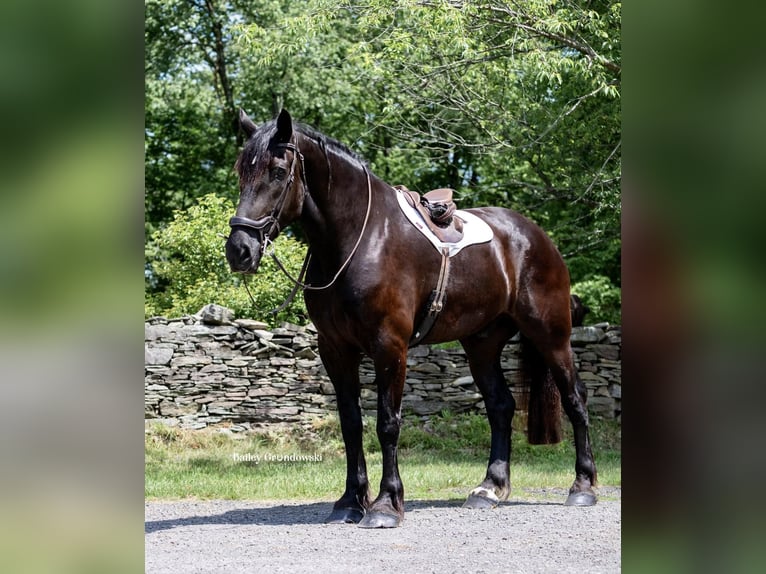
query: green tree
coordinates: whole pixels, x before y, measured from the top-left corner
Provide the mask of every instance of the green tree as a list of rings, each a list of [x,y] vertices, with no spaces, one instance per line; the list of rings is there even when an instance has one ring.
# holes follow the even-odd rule
[[[588,324],[603,322],[621,324],[621,289],[612,285],[608,277],[597,275],[572,285],[572,292],[577,294],[590,310],[585,320]]]
[[[251,317],[266,321],[285,320],[300,324],[305,322],[307,315],[303,301],[297,298],[293,304],[275,317],[268,314],[287,298],[293,285],[278,269],[270,257],[264,257],[259,272],[250,279],[249,287],[254,303],[242,284],[242,276],[232,274],[224,255],[224,237],[228,230],[227,219],[235,209],[231,201],[214,194],[209,194],[199,199],[190,209],[177,211],[171,223],[153,234],[153,250],[147,254],[158,280],[167,285],[164,290],[146,296],[145,313],[147,317],[156,315],[177,316],[195,313],[208,303],[217,303],[230,308],[240,317]],[[283,235],[271,246],[293,276],[298,276],[306,248],[293,237]]]
[[[574,283],[606,276],[609,289],[620,286],[620,192],[621,170],[620,79],[620,2],[603,1],[541,1],[371,0],[362,4],[339,0],[288,1],[147,0],[146,174],[147,236],[169,222],[175,209],[186,209],[207,192],[234,199],[237,187],[231,168],[239,146],[231,115],[241,105],[257,120],[267,120],[284,105],[297,118],[350,145],[367,159],[374,171],[392,184],[401,183],[420,191],[447,185],[458,190],[459,206],[496,205],[512,207],[537,221],[554,239],[567,260]],[[165,284],[155,282],[149,292],[161,292]]]
[[[597,271],[618,285],[620,281],[619,246],[621,158],[620,85],[621,74],[620,49],[621,2],[528,1],[524,2],[432,0],[375,0],[362,4],[343,1],[311,0],[299,13],[285,14],[281,28],[287,32],[252,44],[252,60],[262,67],[286,57],[293,68],[304,69],[296,59],[302,45],[313,51],[336,40],[338,29],[354,31],[344,43],[346,72],[366,88],[365,99],[353,102],[364,107],[364,132],[350,139],[383,176],[421,190],[448,185],[460,190],[461,205],[493,204],[514,207],[538,221],[557,241],[577,281]],[[245,37],[262,40],[264,31],[256,26],[242,24]]]

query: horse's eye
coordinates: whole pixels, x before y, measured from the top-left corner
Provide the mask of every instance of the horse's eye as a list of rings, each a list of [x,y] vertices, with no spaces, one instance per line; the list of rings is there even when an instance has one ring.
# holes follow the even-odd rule
[[[274,180],[283,180],[287,173],[285,169],[281,167],[276,167],[271,170],[271,179]]]

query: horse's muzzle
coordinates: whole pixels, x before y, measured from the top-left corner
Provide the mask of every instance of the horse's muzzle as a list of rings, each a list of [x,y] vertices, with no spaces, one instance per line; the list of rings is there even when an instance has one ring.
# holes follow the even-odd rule
[[[258,240],[252,237],[249,233],[242,229],[232,229],[226,243],[226,257],[232,272],[254,274],[257,270],[260,263],[262,252],[261,245]]]

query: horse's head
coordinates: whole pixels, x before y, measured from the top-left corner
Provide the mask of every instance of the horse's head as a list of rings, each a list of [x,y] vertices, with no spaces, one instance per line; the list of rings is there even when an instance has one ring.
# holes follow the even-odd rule
[[[230,219],[231,231],[226,244],[226,257],[233,272],[255,273],[267,244],[274,240],[281,230],[300,215],[305,191],[303,157],[294,141],[292,119],[287,111],[283,110],[276,120],[257,127],[244,111],[240,110],[240,124],[247,140],[235,166],[239,176],[240,196],[235,216]]]

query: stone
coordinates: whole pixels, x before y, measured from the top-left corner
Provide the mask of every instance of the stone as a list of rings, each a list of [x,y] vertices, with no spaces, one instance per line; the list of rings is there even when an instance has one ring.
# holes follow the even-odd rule
[[[604,331],[600,328],[593,326],[584,326],[580,327],[574,327],[572,330],[570,341],[573,346],[582,346],[589,344],[597,343],[604,338]]]
[[[159,412],[164,417],[177,417],[183,415],[195,413],[199,410],[198,404],[193,402],[185,403],[180,403],[173,401],[165,400],[159,403]]]
[[[262,340],[269,341],[274,337],[273,333],[270,332],[265,330],[259,329],[253,329],[253,333],[257,338]]]
[[[187,356],[174,357],[171,362],[171,367],[174,368],[190,366],[197,366],[206,365],[212,363],[212,357],[201,355],[195,355]]]
[[[146,325],[145,323],[145,341],[153,341],[164,338],[168,338],[172,333],[170,329],[167,325],[161,324],[154,324]]]
[[[213,402],[219,399],[217,398],[219,397],[209,396],[202,396],[204,397],[197,398],[193,401],[199,404],[205,404]]]
[[[465,394],[447,396],[443,399],[446,401],[453,402],[475,402],[483,399],[480,393],[465,393]]]
[[[440,373],[441,371],[440,367],[433,363],[426,362],[414,365],[411,369],[412,372],[421,373]]]
[[[192,324],[190,325],[184,325],[176,334],[176,339],[192,339],[211,338],[215,336],[232,336],[238,333],[238,328],[235,326],[214,326],[203,324]]]
[[[427,391],[436,391],[441,390],[443,384],[439,383],[423,383],[418,385],[418,387]]]
[[[248,390],[247,395],[250,397],[273,396],[285,396],[288,392],[288,388],[279,388],[272,386],[260,386]]]
[[[607,380],[604,378],[591,372],[584,371],[579,373],[580,379],[587,385],[599,384],[603,385],[607,385]]]
[[[593,351],[600,357],[614,361],[619,360],[620,356],[619,350],[616,346],[612,345],[606,345],[596,344],[598,345],[593,345],[589,348]]]
[[[406,409],[420,416],[431,415],[438,414],[444,410],[453,408],[454,406],[444,402],[430,401],[421,401],[406,405]]]
[[[173,356],[174,352],[172,348],[156,347],[145,345],[145,365],[169,365]]]
[[[334,395],[335,393],[334,386],[329,382],[321,382],[320,385],[321,392],[326,395]]]
[[[606,332],[606,341],[610,344],[621,344],[621,331],[611,330]]]
[[[408,356],[411,357],[421,358],[426,357],[429,355],[430,350],[428,346],[420,346],[413,348],[408,351]]]
[[[271,409],[267,412],[272,416],[287,415],[297,415],[300,411],[299,407],[288,406],[284,407],[280,407]]]
[[[150,391],[165,391],[169,390],[168,386],[164,385],[156,384],[152,384],[145,387],[145,390]]]
[[[302,349],[310,346],[315,343],[315,341],[301,336],[296,336],[292,341],[292,347],[295,349]]]
[[[520,367],[520,361],[516,358],[509,358],[511,359],[501,360],[501,368],[503,371],[514,370],[518,370]]]
[[[296,358],[305,359],[315,359],[319,356],[316,352],[309,347],[305,347],[296,353],[295,356]]]
[[[250,422],[250,428],[302,424],[318,414],[325,416],[335,409],[334,389],[317,354],[315,328],[302,329],[287,324],[270,332],[266,323],[243,319],[220,325],[200,322],[200,317],[145,321],[145,419],[150,420],[160,417],[184,428],[201,428],[212,425]],[[403,409],[420,417],[433,416],[446,409],[456,412],[485,412],[483,399],[476,390],[464,352],[458,347],[443,348],[424,345],[408,351]],[[588,390],[590,411],[596,416],[619,420],[621,409],[621,328],[603,325],[573,331],[573,349],[580,377]],[[361,402],[364,413],[375,415],[377,403],[374,364],[365,356],[360,368]],[[509,344],[503,351],[500,364],[514,397],[520,401],[519,344]],[[578,337],[596,342],[576,344]],[[607,333],[601,338],[598,329]]]
[[[245,329],[252,331],[256,331],[256,330],[264,332],[269,328],[268,324],[263,322],[250,319],[238,319],[233,322],[237,325]]]
[[[228,369],[226,365],[218,363],[219,364],[210,364],[205,366],[201,368],[199,372],[202,373],[226,372]]]
[[[229,387],[250,386],[251,382],[248,378],[230,377],[226,377],[221,382],[223,386]]]
[[[452,386],[471,386],[474,382],[472,376],[468,375],[467,376],[463,376],[453,380],[450,384]]]
[[[239,401],[224,401],[218,400],[207,405],[207,412],[210,414],[218,414],[225,415],[230,414],[231,410],[235,407],[240,404]]]
[[[235,315],[233,310],[227,308],[216,304],[207,304],[198,313],[201,322],[206,324],[217,325],[223,325],[231,323],[234,319]]]

